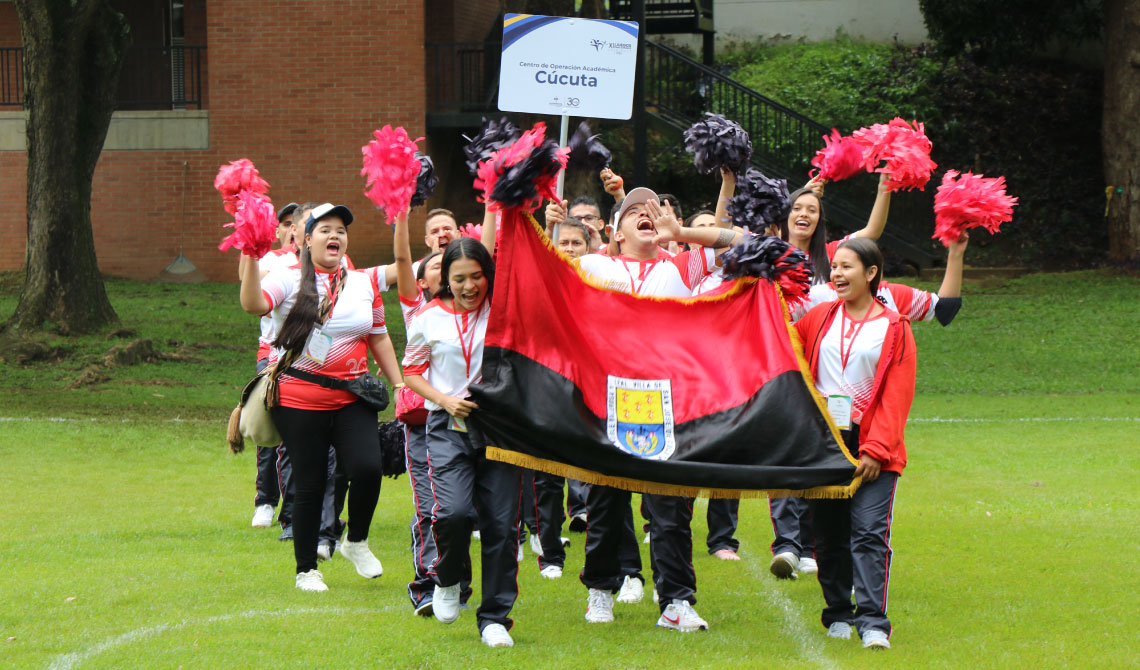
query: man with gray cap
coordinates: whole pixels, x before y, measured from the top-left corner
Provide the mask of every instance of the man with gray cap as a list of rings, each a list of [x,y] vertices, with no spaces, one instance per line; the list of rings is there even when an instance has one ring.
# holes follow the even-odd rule
[[[611,257],[591,253],[574,261],[604,288],[639,296],[691,298],[694,287],[717,266],[714,250],[738,242],[742,234],[726,228],[683,228],[668,207],[662,207],[656,192],[639,186],[628,193],[615,216],[611,238],[620,253]],[[707,629],[709,625],[694,610],[696,586],[692,565],[691,498],[645,494],[653,518],[650,538],[655,583],[660,597],[661,616],[656,625],[685,632]],[[619,553],[624,517],[630,508],[630,492],[597,485],[591,487],[587,501],[588,523],[584,565],[580,578],[589,591],[586,621],[593,623],[613,622],[613,595],[622,585]],[[658,243],[673,241],[701,246],[699,250],[684,252],[674,257],[660,256]]]

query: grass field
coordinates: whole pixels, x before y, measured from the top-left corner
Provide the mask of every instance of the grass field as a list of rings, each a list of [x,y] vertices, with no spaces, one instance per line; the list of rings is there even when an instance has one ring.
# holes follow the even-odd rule
[[[654,604],[618,605],[614,624],[585,624],[585,589],[574,577],[581,566],[583,536],[574,533],[563,580],[542,581],[530,551],[520,570],[513,650],[490,650],[479,644],[473,611],[449,627],[413,616],[404,591],[411,572],[407,523],[412,513],[407,478],[385,479],[369,542],[387,570],[379,580],[361,580],[341,557],[322,567],[331,592],[311,595],[292,588],[292,547],[276,541],[277,530],[252,530],[253,454],[231,456],[223,445],[223,420],[250,371],[255,324],[236,308],[236,285],[168,286],[114,280],[107,285],[127,336],[43,337],[44,360],[17,363],[6,345],[0,376],[0,668],[390,667],[395,668],[707,668],[740,667],[857,668],[1140,667],[1140,639],[1133,620],[1140,586],[1140,488],[1134,480],[1140,472],[1140,354],[1136,351],[1140,280],[1096,271],[967,285],[964,309],[952,327],[918,324],[919,389],[907,434],[910,465],[898,488],[890,614],[895,627],[891,652],[871,654],[854,642],[827,640],[817,618],[822,599],[814,579],[777,583],[767,572],[771,534],[765,501],[745,500],[741,510],[742,564],[725,563],[705,555],[703,504],[694,521],[700,614],[712,625],[707,633],[684,635],[654,629]],[[69,390],[65,388],[115,343],[148,337],[161,353],[188,352],[194,360],[152,362],[104,370],[107,381]],[[14,310],[18,277],[1,275],[0,318]]]

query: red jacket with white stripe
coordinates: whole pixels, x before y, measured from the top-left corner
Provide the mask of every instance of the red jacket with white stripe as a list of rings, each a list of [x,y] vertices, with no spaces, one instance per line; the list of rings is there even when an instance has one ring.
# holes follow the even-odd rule
[[[885,316],[890,322],[876,369],[871,401],[863,416],[859,434],[859,452],[880,461],[882,470],[901,473],[905,467],[907,458],[904,440],[905,425],[914,396],[917,360],[915,343],[908,319],[888,309]],[[808,360],[813,378],[818,374],[819,347],[844,301],[837,300],[816,306],[795,324]]]

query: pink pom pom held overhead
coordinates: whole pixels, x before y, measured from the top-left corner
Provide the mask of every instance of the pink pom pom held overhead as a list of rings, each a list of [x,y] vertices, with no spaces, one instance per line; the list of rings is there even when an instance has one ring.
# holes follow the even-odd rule
[[[837,129],[833,129],[831,135],[823,137],[825,145],[823,149],[819,150],[810,163],[819,169],[818,178],[828,181],[837,181],[849,178],[865,169],[863,147],[852,137],[842,137]]]
[[[270,199],[263,194],[243,189],[235,198],[235,219],[233,223],[226,224],[226,228],[233,228],[233,232],[219,244],[219,250],[225,251],[232,247],[237,248],[245,255],[258,259],[267,255],[277,240],[276,231],[278,223],[274,207]]]
[[[248,191],[259,194],[266,194],[269,188],[269,184],[259,176],[258,170],[248,158],[242,158],[220,167],[214,182],[214,186],[222,195],[225,210],[232,215],[236,213],[238,204],[238,194],[243,191]]]
[[[466,237],[481,241],[482,236],[483,224],[467,223],[458,229],[461,237]]]
[[[923,124],[916,121],[912,125],[897,116],[888,124],[875,124],[868,128],[861,128],[853,133],[851,138],[863,148],[864,163],[868,171],[890,174],[887,184],[888,190],[895,192],[906,189],[924,189],[937,165],[930,157],[932,144],[925,134]],[[882,167],[877,167],[882,162]]]
[[[1019,199],[1006,194],[1004,177],[991,178],[967,173],[960,175],[956,170],[948,170],[936,192],[934,206],[936,225],[933,237],[947,246],[958,240],[962,232],[970,228],[983,227],[992,234],[999,232],[1001,223],[1011,221],[1014,207]]]
[[[373,133],[374,139],[362,147],[363,161],[362,175],[366,180],[365,194],[376,207],[384,210],[388,224],[392,224],[397,216],[409,208],[412,198],[416,191],[417,179],[421,170],[421,163],[416,154],[416,143],[425,138],[411,139],[403,127],[392,128],[389,124]]]
[[[556,185],[558,173],[566,167],[570,147],[559,148],[556,142],[545,138],[546,127],[544,122],[538,122],[532,129],[525,132],[514,142],[493,153],[489,159],[479,164],[474,187],[482,192],[479,202],[490,202],[489,208],[493,211],[519,207],[531,210],[538,207],[544,199],[557,199]]]

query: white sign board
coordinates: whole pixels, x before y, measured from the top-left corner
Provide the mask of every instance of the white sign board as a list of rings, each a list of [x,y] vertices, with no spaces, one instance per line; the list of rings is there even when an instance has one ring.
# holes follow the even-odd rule
[[[503,111],[618,119],[630,119],[636,68],[638,25],[632,22],[558,17],[521,14],[506,14],[504,25],[498,107]]]

